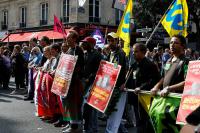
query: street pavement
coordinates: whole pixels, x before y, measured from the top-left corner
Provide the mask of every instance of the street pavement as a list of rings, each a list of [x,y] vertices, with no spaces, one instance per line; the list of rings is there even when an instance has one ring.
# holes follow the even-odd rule
[[[24,90],[19,90],[17,94],[13,95],[11,95],[12,89],[6,90],[0,89],[0,133],[60,133],[62,132],[61,128],[55,128],[52,124],[46,123],[42,121],[37,117],[35,115],[35,111],[34,104],[32,104],[28,101],[25,101],[24,102],[22,92],[23,94]],[[103,133],[105,129],[105,122],[99,121],[99,133]],[[12,80],[11,78],[10,88],[14,88],[13,78]],[[129,132],[130,133],[134,133],[134,129],[130,127]]]

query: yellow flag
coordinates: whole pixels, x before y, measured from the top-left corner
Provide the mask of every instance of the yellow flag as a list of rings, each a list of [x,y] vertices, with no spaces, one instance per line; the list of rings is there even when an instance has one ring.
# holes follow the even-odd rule
[[[186,0],[175,0],[173,4],[168,11],[164,16],[162,22],[161,22],[163,26],[166,30],[170,36],[171,38],[174,35],[179,34],[184,35],[182,36],[186,37],[188,33],[187,34],[188,17],[188,8]]]
[[[133,3],[132,0],[129,0],[127,4],[126,8],[122,17],[120,24],[118,28],[117,33],[120,39],[121,38],[123,41],[124,39],[124,45],[125,49],[124,50],[127,56],[129,54],[130,50],[129,43],[130,45],[130,20],[132,16],[132,7]]]
[[[149,94],[140,94],[139,93],[138,98],[141,104],[147,113],[149,113],[150,106],[151,104],[151,100],[152,96]]]

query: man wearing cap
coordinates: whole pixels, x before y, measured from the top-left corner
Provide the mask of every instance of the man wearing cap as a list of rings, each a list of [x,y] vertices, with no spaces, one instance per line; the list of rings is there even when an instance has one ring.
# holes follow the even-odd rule
[[[108,61],[117,65],[121,65],[121,70],[116,83],[113,94],[119,94],[119,96],[115,95],[113,95],[113,97],[110,102],[111,103],[113,103],[108,106],[107,110],[109,115],[108,121],[107,119],[107,124],[105,133],[117,133],[119,128],[120,122],[121,124],[121,119],[123,114],[126,101],[127,94],[126,92],[122,92],[120,88],[121,88],[125,81],[126,69],[126,57],[124,52],[118,45],[118,37],[116,33],[112,32],[107,35],[107,39],[110,50],[110,53],[108,57]],[[112,110],[116,107],[117,111]],[[113,101],[114,99],[114,103]]]
[[[94,49],[95,44],[96,46],[96,41],[94,38],[90,37],[86,37],[80,42],[82,42],[81,47],[83,48],[84,52],[84,62],[85,60],[84,69],[83,79],[84,89],[84,98],[87,99],[90,89],[95,79],[96,74],[101,60],[101,55],[98,51]],[[85,133],[96,133],[98,132],[97,115],[97,110],[94,109],[90,106],[84,102],[83,105],[83,119],[85,120],[84,127]]]
[[[186,46],[186,41],[184,37],[180,35],[174,35],[171,39],[170,44],[170,48],[172,55],[172,57],[168,60],[166,64],[165,64],[163,77],[154,87],[151,91],[154,96],[158,90],[159,91],[161,88],[161,96],[167,96],[169,93],[170,92],[182,93],[183,91],[185,81],[185,77],[187,72],[187,68],[189,60],[185,57],[184,52],[184,50]]]

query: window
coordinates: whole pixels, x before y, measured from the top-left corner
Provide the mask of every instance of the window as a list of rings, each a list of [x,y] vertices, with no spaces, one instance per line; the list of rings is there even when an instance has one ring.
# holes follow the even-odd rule
[[[1,25],[2,30],[6,30],[8,27],[8,12],[9,11],[5,10],[2,12],[2,14],[3,20],[2,18],[3,22],[2,20]]]
[[[100,1],[98,0],[89,0],[89,22],[100,22]]]
[[[62,20],[64,23],[69,22],[69,0],[63,0],[63,16]]]
[[[41,12],[40,25],[46,25],[48,22],[48,3],[42,3],[41,6]]]
[[[122,11],[118,9],[115,10],[116,12],[115,11],[116,15],[116,20],[115,18],[116,22],[116,25],[120,25],[119,24],[123,15],[123,11]]]
[[[26,27],[26,7],[21,7],[20,10],[20,27]]]

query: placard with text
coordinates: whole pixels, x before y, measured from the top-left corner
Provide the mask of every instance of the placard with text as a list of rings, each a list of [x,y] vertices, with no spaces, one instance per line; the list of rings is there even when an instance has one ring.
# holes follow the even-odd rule
[[[116,64],[111,63],[106,61],[101,61],[99,68],[97,72],[95,80],[92,87],[89,95],[87,101],[88,104],[101,112],[105,112],[108,105],[114,89],[116,83],[118,78],[119,73],[121,69],[121,66]]]
[[[66,97],[68,93],[72,77],[74,70],[78,57],[79,56],[74,56],[66,54],[61,54],[61,56],[56,70],[54,79],[53,84],[51,90],[54,93],[60,96],[62,96]]]
[[[200,61],[190,61],[189,64],[186,78],[185,83],[184,89],[180,105],[178,113],[176,122],[180,124],[186,124],[186,122],[185,118],[198,107],[200,106]]]

